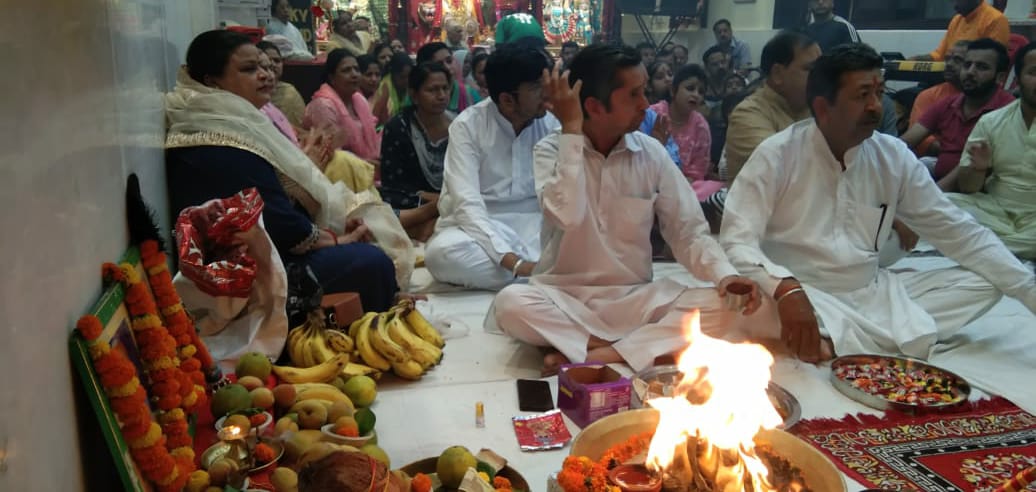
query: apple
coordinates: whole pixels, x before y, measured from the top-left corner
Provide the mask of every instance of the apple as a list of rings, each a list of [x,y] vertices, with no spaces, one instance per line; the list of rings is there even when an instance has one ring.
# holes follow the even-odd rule
[[[328,414],[327,409],[324,405],[318,402],[310,400],[306,400],[297,405],[299,425],[301,429],[319,429],[326,423]]]

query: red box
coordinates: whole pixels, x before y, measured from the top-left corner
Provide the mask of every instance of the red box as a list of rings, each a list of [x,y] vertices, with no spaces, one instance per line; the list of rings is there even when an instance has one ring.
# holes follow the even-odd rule
[[[562,365],[560,369],[558,383],[558,406],[578,427],[583,427],[603,417],[629,409],[631,398],[631,384],[630,380],[604,364],[588,363]]]

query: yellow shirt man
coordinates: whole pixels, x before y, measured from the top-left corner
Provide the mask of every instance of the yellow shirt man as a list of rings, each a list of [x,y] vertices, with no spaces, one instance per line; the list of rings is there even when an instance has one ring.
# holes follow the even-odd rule
[[[929,54],[932,59],[938,61],[943,61],[949,49],[959,40],[974,40],[982,38],[990,38],[1002,44],[1006,47],[1009,46],[1010,32],[1008,19],[999,10],[982,0],[976,8],[965,16],[958,14],[951,19],[948,29],[938,48]]]

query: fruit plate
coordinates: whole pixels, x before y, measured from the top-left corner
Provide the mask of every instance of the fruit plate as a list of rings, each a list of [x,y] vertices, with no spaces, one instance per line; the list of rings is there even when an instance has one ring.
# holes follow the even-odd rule
[[[200,462],[203,470],[207,470],[213,463],[223,457],[229,450],[229,445],[223,442],[218,442],[210,447],[201,455]],[[280,441],[266,440],[262,440],[273,449],[275,458],[270,462],[255,466],[248,470],[248,474],[253,474],[267,469],[274,465],[283,457],[285,450],[283,445]]]
[[[831,366],[831,380],[834,387],[848,397],[862,404],[881,410],[895,410],[908,413],[951,411],[966,403],[971,391],[970,383],[954,373],[911,358],[878,355],[847,355],[835,359]]]
[[[633,389],[631,401],[631,408],[644,408],[644,400],[662,396],[669,396],[679,381],[681,374],[677,366],[673,365],[662,365],[645,369],[634,376],[632,381]],[[783,421],[779,428],[789,429],[801,419],[801,406],[797,399],[784,388],[770,381],[767,389],[767,393],[771,402]]]
[[[438,457],[431,457],[408,464],[400,469],[412,477],[418,473],[423,473],[432,477],[434,483],[438,483],[437,477],[435,476]],[[530,491],[528,484],[522,475],[509,466],[505,466],[498,474],[498,475],[508,479],[512,485],[512,490],[517,491]],[[447,490],[441,486],[433,490],[436,492],[447,492]]]

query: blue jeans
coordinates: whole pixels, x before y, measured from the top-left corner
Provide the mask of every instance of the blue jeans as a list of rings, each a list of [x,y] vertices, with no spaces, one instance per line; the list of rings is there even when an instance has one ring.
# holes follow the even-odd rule
[[[292,262],[302,261],[310,267],[318,280],[325,294],[345,292],[355,292],[359,294],[365,312],[374,311],[379,312],[387,310],[394,305],[395,295],[399,290],[395,277],[394,265],[389,257],[378,247],[365,243],[350,243],[316,250],[300,256],[288,256],[285,261]]]

